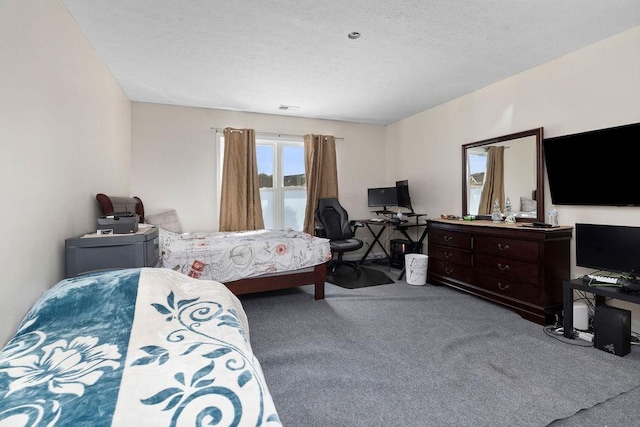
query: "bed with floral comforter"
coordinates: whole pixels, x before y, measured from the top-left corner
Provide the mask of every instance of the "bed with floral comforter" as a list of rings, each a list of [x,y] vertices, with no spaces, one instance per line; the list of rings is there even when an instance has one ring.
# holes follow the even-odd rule
[[[0,425],[56,426],[127,426],[230,425],[279,426],[280,422],[260,366],[251,349],[247,319],[239,300],[223,285],[217,282],[197,280],[171,270],[143,268],[96,273],[63,280],[44,293],[25,317],[17,332],[0,353]]]
[[[161,267],[177,270],[191,277],[218,281],[223,283],[268,274],[286,273],[326,263],[332,258],[328,239],[316,237],[300,231],[288,230],[260,230],[236,232],[216,232],[176,233],[160,228],[160,239]]]

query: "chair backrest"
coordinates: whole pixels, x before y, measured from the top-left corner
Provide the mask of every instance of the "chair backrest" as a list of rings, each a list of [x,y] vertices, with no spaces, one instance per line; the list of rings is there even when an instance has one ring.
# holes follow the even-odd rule
[[[327,239],[334,240],[341,240],[353,238],[353,232],[349,222],[348,213],[340,204],[337,198],[324,198],[318,200],[318,207],[315,213],[316,222],[324,227],[324,231]]]

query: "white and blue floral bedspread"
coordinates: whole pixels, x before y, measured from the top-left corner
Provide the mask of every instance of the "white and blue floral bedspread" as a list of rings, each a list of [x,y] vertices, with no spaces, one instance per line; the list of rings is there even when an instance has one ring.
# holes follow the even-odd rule
[[[259,363],[252,353],[246,316],[238,299],[221,283],[197,280],[171,270],[142,268],[96,273],[64,280],[45,292],[26,316],[15,335],[0,353],[0,426],[198,426],[202,425],[231,426],[277,426],[281,425]]]

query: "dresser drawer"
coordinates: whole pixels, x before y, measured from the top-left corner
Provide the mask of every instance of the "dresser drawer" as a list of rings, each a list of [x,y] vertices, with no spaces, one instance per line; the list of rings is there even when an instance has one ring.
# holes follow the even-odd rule
[[[539,277],[539,268],[537,263],[528,262],[510,258],[481,254],[475,254],[473,263],[475,268],[489,271],[501,276],[518,277],[521,281],[525,281],[531,283],[538,283]]]
[[[429,273],[435,274],[468,283],[472,282],[473,276],[473,271],[470,267],[466,267],[437,259],[433,260],[429,259]]]
[[[539,245],[537,242],[521,240],[516,239],[481,235],[474,236],[474,249],[475,253],[493,254],[501,256],[514,257],[526,259],[537,260],[539,256]]]
[[[429,255],[430,259],[435,260],[435,259],[444,261],[456,264],[470,267],[472,265],[471,260],[471,252],[450,247],[437,245],[430,245],[429,248]]]
[[[436,229],[431,229],[429,232],[429,243],[469,250],[472,248],[472,239],[471,234],[460,232]]]
[[[535,284],[524,282],[518,278],[501,275],[496,275],[480,271],[476,271],[475,276],[475,284],[480,287],[489,291],[506,296],[534,304],[538,303],[538,288]]]

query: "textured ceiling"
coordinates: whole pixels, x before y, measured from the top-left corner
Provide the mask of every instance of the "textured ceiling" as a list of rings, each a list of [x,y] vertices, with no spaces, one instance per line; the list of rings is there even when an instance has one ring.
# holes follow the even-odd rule
[[[546,62],[640,24],[640,0],[313,0],[188,0],[62,0],[71,14],[131,100],[136,101],[327,119],[376,124],[389,124]],[[356,30],[362,37],[351,41],[346,35]],[[281,112],[280,105],[300,107]]]

